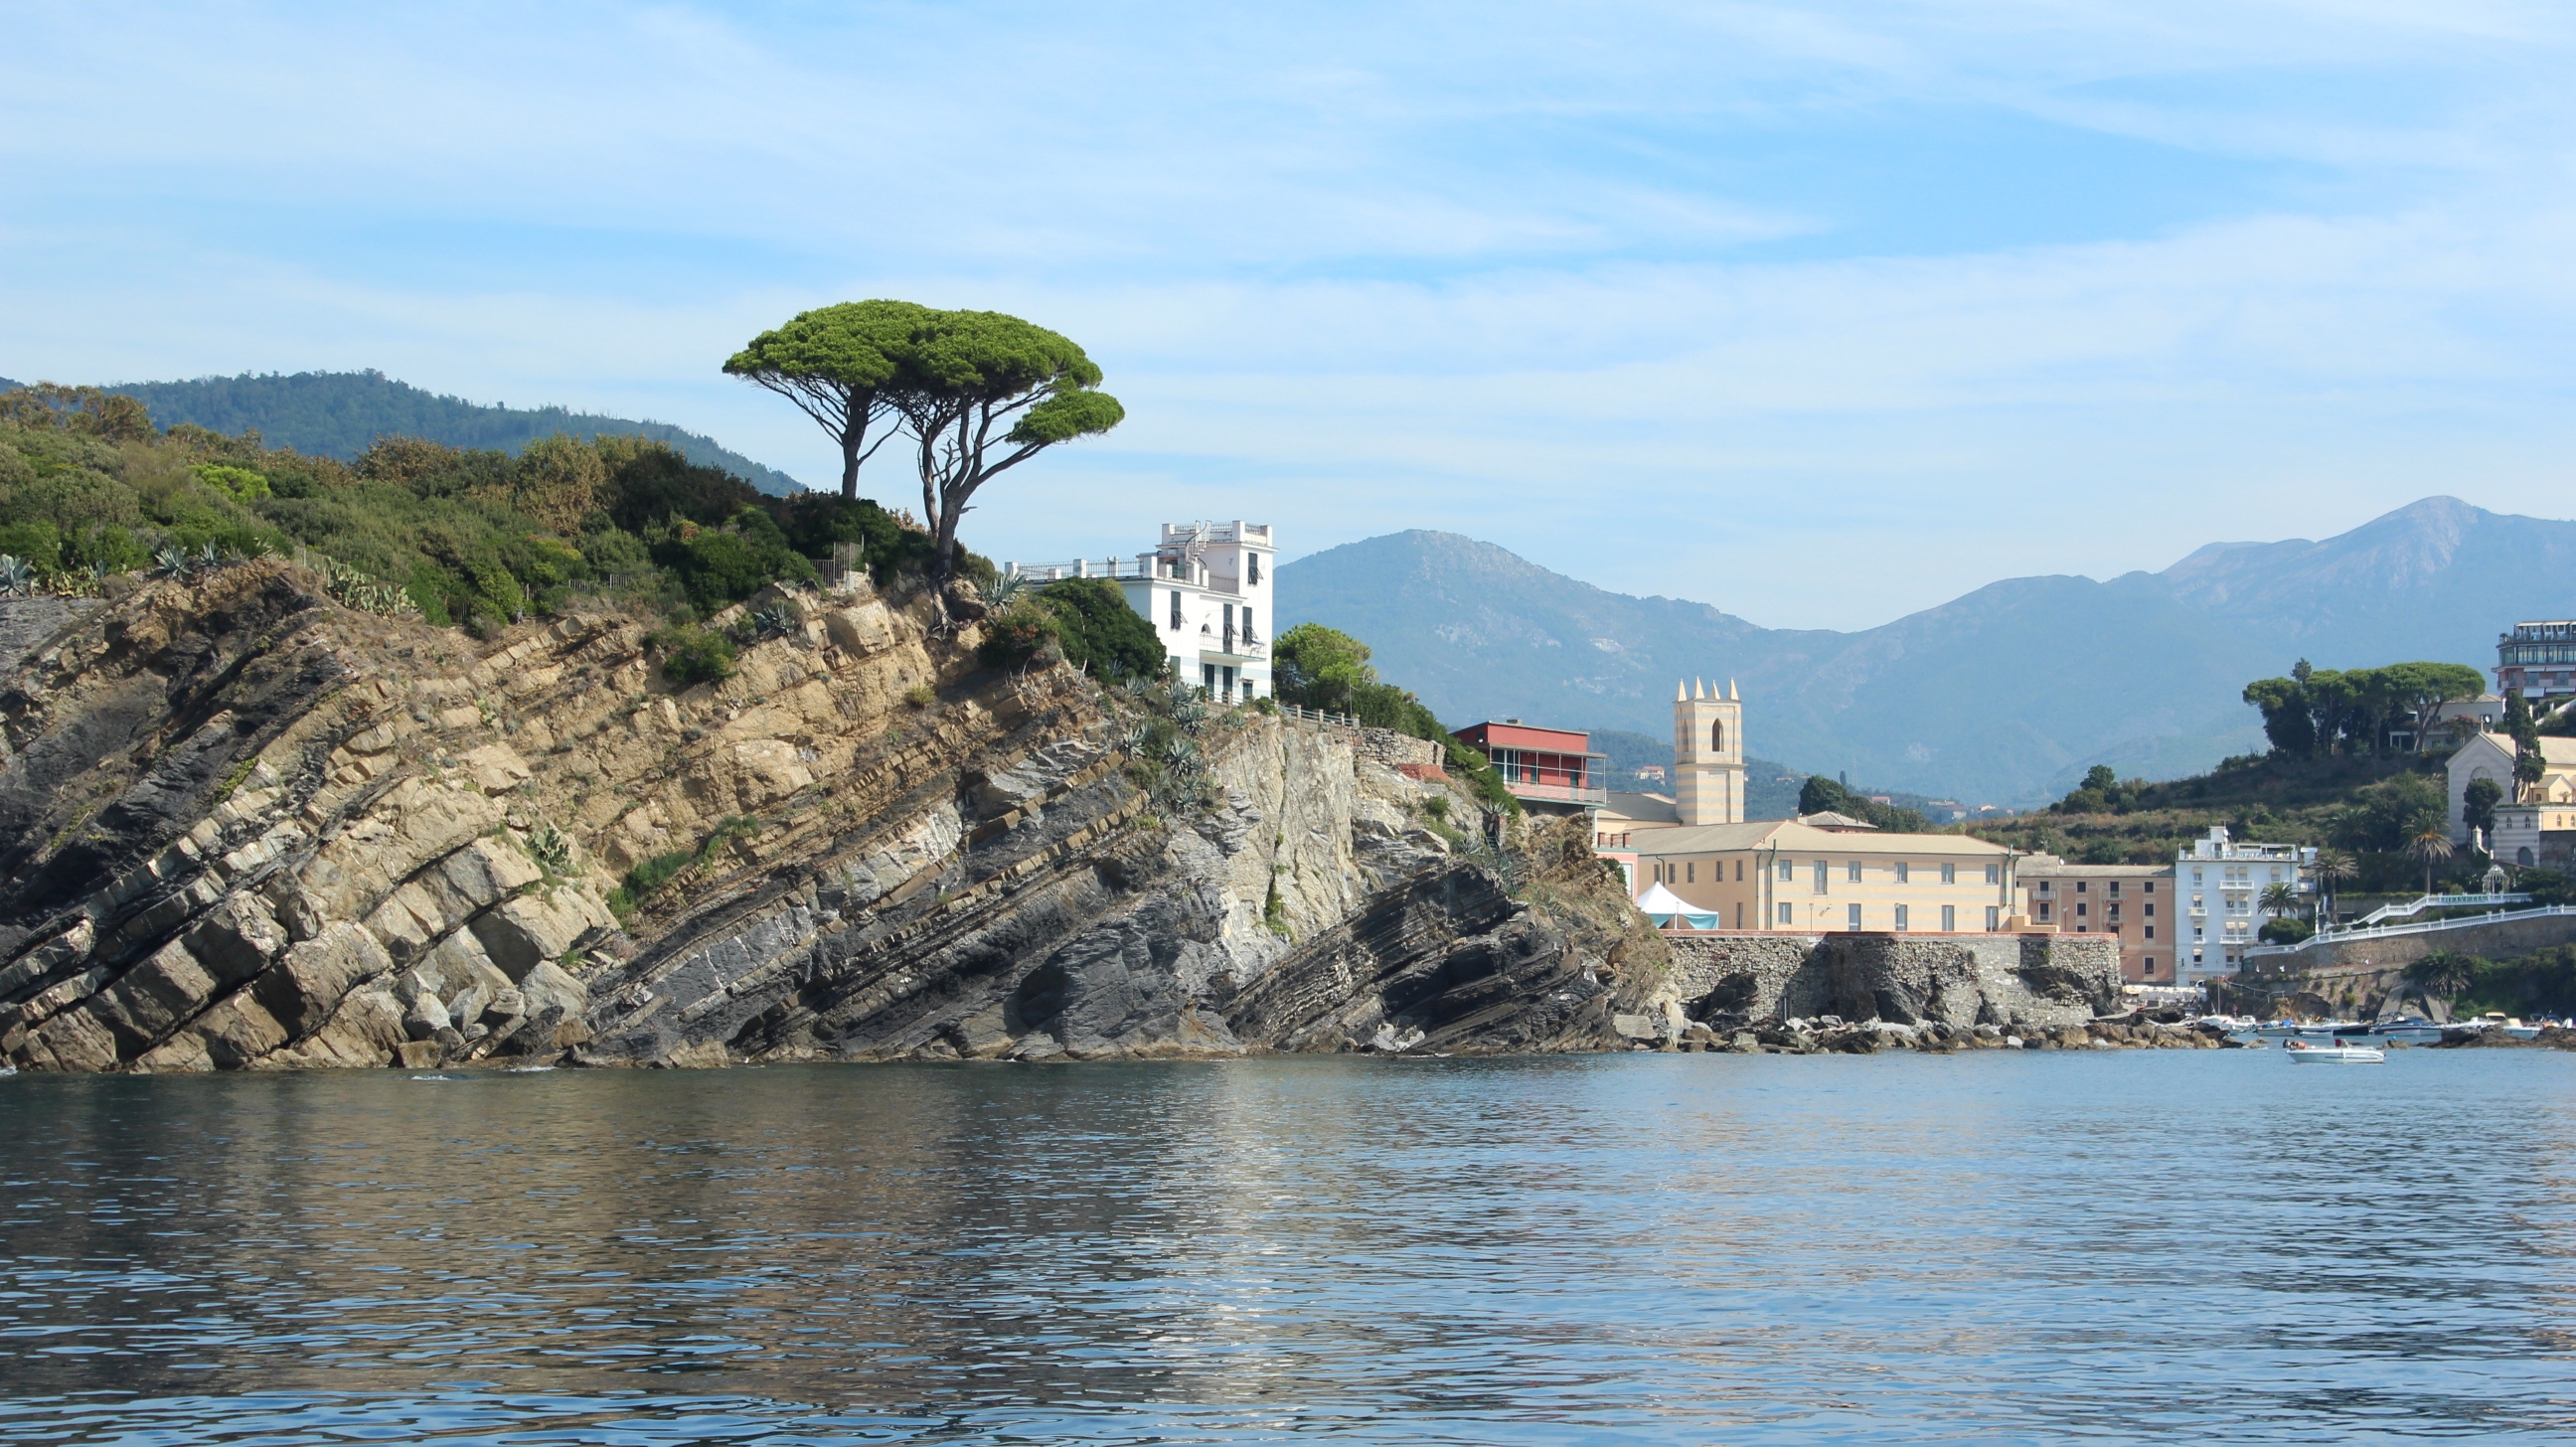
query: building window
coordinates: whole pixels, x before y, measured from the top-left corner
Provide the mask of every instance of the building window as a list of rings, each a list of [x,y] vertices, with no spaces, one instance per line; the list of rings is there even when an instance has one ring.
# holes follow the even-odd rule
[[[1996,862],[1989,862],[1984,868],[1984,882],[1991,885],[2001,883],[2001,864]]]
[[[2075,892],[2082,894],[2088,892],[2088,881],[2079,880],[2075,882]]]
[[[1254,628],[1254,610],[1248,605],[1241,608],[1241,637],[1247,645],[1258,641]]]
[[[2156,963],[2153,957],[2148,957],[2142,961],[2142,976],[2152,980],[2156,971]]]
[[[1899,904],[1894,907],[1894,930],[1901,932],[1907,931],[1909,927],[1909,907],[1904,904]]]
[[[1183,627],[1182,594],[1180,590],[1170,590],[1169,615],[1169,628],[1176,631]]]
[[[2037,905],[2037,921],[2044,923],[2051,922],[2053,905],[2050,901],[2042,900]]]
[[[1723,722],[1712,722],[1710,737],[1710,748],[1713,753],[1722,753],[1724,749]]]
[[[1945,905],[1942,908],[1942,933],[1956,932],[1955,906]]]
[[[1743,882],[1745,875],[1745,867],[1744,862],[1740,857],[1734,864],[1734,875],[1736,882]]]
[[[1777,906],[1777,923],[1782,926],[1789,926],[1793,921],[1792,906],[1784,901]]]
[[[2144,926],[2144,938],[2148,940],[2153,940],[2156,936],[2156,927],[2152,924]]]
[[[1790,882],[1794,880],[1794,861],[1782,860],[1778,862],[1777,873],[1778,880],[1782,882]]]
[[[2108,918],[2116,924],[2121,918],[2120,907],[2116,902],[2108,906]]]
[[[1862,881],[1862,863],[1856,859],[1847,863],[1847,881],[1856,883]]]
[[[1257,553],[1246,553],[1247,586],[1257,586],[1261,583],[1260,557]],[[1249,619],[1247,614],[1246,628],[1249,632]]]
[[[1896,883],[1903,884],[1909,882],[1910,866],[1908,862],[1900,861],[1894,864],[1894,875]]]
[[[2144,892],[2148,895],[2153,895],[2156,891],[2156,883],[2151,880],[2144,883]]]
[[[1989,932],[1999,931],[2001,923],[2001,906],[1986,906],[1984,911],[1985,917],[1985,929]]]
[[[1856,903],[1847,906],[1847,930],[1858,931],[1862,928],[1862,907]]]
[[[1685,864],[1685,882],[1695,882],[1695,862]]]
[[[2152,902],[2148,902],[2143,906],[2144,916],[2152,920],[2156,915],[2156,904]]]
[[[2089,902],[2078,902],[2075,907],[2077,918],[2083,918],[2089,915]]]
[[[1825,860],[1813,861],[1812,878],[1812,888],[1815,893],[1828,893],[1829,865]]]
[[[2107,894],[2114,899],[2121,895],[2121,885],[2117,880],[2107,883]]]
[[[1956,867],[1954,863],[1944,862],[1941,866],[1941,884],[1954,884],[1956,880]]]

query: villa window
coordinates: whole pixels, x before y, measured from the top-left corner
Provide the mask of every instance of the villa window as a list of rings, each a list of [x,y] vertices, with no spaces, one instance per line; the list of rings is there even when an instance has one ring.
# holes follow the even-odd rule
[[[1744,861],[1740,858],[1735,861],[1734,874],[1736,882],[1743,882],[1745,875]]]
[[[1943,905],[1942,910],[1942,932],[1947,933],[1956,932],[1956,906]]]
[[[2156,937],[2156,927],[2152,924],[2144,926],[2143,934],[2145,939],[2152,940]]]
[[[1812,888],[1815,893],[1828,893],[1829,865],[1825,860],[1813,861],[1813,879]]]
[[[2151,880],[2144,883],[2144,894],[2153,895],[2156,891],[2156,883]]]
[[[2154,957],[2148,957],[2142,963],[2142,975],[2146,978],[2151,979],[2155,976],[2156,966]]]
[[[2040,880],[2036,885],[2036,892],[2041,896],[2050,896],[2053,891],[2052,883],[2047,880]]]
[[[1941,884],[1956,884],[1956,864],[1949,862],[1944,862],[1941,866]]]
[[[1984,911],[1985,917],[1985,929],[1989,932],[1999,931],[2001,924],[2001,911],[2000,906],[1986,906]]]
[[[1260,560],[1258,553],[1246,554],[1247,586],[1257,586],[1261,583]],[[1249,632],[1249,622],[1247,617],[1247,636]]]
[[[1183,628],[1182,595],[1180,590],[1170,590],[1169,615],[1169,627],[1174,630]]]
[[[1862,863],[1856,859],[1847,863],[1847,881],[1856,883],[1862,881],[1863,876],[1862,872],[1863,868]]]
[[[1695,882],[1695,862],[1685,864],[1685,882]]]
[[[2117,881],[2113,881],[2107,884],[2107,894],[2115,899],[2121,895],[2121,884]]]
[[[2152,920],[2156,915],[2156,910],[2157,906],[2152,902],[2148,902],[2143,906],[2144,916]]]
[[[1909,882],[1910,866],[1908,862],[1900,861],[1893,865],[1895,882],[1902,884]]]
[[[1894,929],[1899,932],[1907,931],[1909,927],[1909,907],[1903,904],[1899,904],[1894,907]]]
[[[1244,642],[1248,644],[1259,641],[1254,629],[1254,610],[1249,606],[1244,606],[1241,610],[1241,636]]]
[[[2089,914],[2089,904],[2084,902],[2078,902],[2075,907],[2077,918],[2086,918]]]
[[[2075,884],[2075,891],[2080,894],[2087,893],[2089,886],[2087,881],[2079,880]]]
[[[1780,860],[1777,867],[1777,879],[1782,882],[1790,882],[1794,880],[1794,861]]]
[[[1984,875],[1984,882],[1988,884],[1999,884],[2001,880],[2001,867],[1999,863],[1990,862],[1985,866]]]
[[[1782,926],[1787,926],[1793,924],[1793,907],[1788,903],[1784,902],[1777,905],[1777,923]]]
[[[1862,928],[1862,907],[1856,903],[1847,906],[1847,930],[1858,931]]]
[[[2044,923],[2052,922],[2052,912],[2053,906],[2051,902],[2042,899],[2037,906],[2037,921]]]

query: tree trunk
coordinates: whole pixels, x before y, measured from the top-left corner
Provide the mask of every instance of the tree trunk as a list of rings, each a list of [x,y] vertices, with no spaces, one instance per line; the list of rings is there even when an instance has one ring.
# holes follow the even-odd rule
[[[840,437],[843,459],[840,495],[845,500],[856,500],[856,487],[867,426],[867,416],[864,408],[853,407],[853,420]]]

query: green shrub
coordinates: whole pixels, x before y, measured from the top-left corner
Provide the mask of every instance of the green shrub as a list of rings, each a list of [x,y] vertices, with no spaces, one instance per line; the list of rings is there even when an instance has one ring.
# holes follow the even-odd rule
[[[204,464],[193,469],[199,481],[220,489],[236,501],[245,503],[273,495],[269,480],[259,472],[246,468],[216,464]]]
[[[1066,579],[1040,588],[1036,601],[1056,618],[1059,639],[1066,659],[1104,678],[1160,675],[1168,657],[1154,625],[1129,606],[1120,585],[1105,579]]]
[[[988,668],[1013,668],[1033,658],[1047,643],[1060,637],[1061,624],[1054,612],[1033,600],[1019,602],[985,619],[982,640],[978,646],[978,660]]]
[[[656,631],[647,641],[664,653],[662,668],[665,676],[685,687],[703,682],[718,681],[731,677],[737,657],[733,643],[717,632],[689,624]]]
[[[40,573],[53,573],[62,567],[62,549],[60,536],[52,521],[40,518],[0,524],[0,553],[20,559]]]

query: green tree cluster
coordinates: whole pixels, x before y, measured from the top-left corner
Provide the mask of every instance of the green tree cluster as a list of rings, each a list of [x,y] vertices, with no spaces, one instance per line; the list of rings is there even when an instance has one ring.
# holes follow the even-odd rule
[[[2081,815],[2129,813],[2150,797],[2151,786],[2143,779],[2120,780],[2111,766],[2098,764],[2089,768],[2078,787],[2049,807],[2053,813]]]
[[[841,495],[856,498],[860,467],[895,433],[908,430],[923,492],[923,519],[930,529],[933,571],[943,579],[960,570],[956,529],[980,487],[1048,447],[1108,431],[1124,419],[1123,406],[1098,388],[1103,374],[1078,345],[1055,332],[997,312],[942,310],[894,300],[873,300],[814,309],[755,337],[723,369],[787,398],[832,437],[842,457]]]
[[[1818,775],[1810,775],[1801,787],[1797,813],[1804,815],[1832,812],[1859,819],[1890,832],[1923,832],[1927,826],[1924,817],[1916,811],[1879,803],[1868,796],[1848,789],[1837,780]]]
[[[2289,676],[2257,680],[2244,687],[2243,701],[2259,709],[2274,756],[2296,758],[2352,752],[2377,755],[2391,751],[2393,733],[2412,731],[2418,752],[2430,744],[2431,721],[2444,704],[2481,695],[2486,680],[2479,670],[2463,665],[2422,661],[2351,670],[2315,670],[2302,658]]]
[[[1442,747],[1445,770],[1466,780],[1482,802],[1493,810],[1516,815],[1522,811],[1485,754],[1457,739],[1412,692],[1381,681],[1370,662],[1371,648],[1352,636],[1320,624],[1305,623],[1281,633],[1272,643],[1273,691],[1280,702],[1356,717],[1361,723],[1433,742]]]

